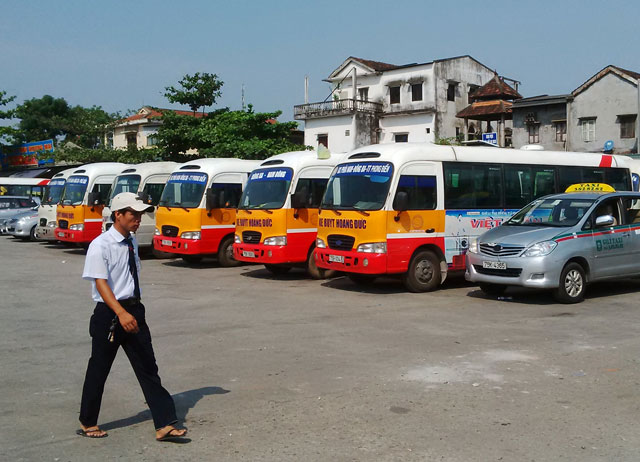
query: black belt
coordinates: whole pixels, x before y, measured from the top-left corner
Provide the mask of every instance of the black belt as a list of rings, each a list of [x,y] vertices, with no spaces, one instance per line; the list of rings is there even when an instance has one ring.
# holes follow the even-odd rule
[[[139,305],[141,301],[140,298],[134,297],[120,300],[117,301],[123,306],[135,306]]]

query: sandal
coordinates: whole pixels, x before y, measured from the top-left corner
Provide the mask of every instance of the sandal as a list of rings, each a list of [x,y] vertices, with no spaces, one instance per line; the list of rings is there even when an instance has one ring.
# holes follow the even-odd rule
[[[76,429],[76,434],[84,437],[98,439],[107,437],[108,435],[107,433],[102,431],[100,428],[96,427],[96,428],[85,430],[81,428],[77,430]],[[102,433],[96,435],[95,433]]]
[[[156,441],[161,442],[178,442],[183,440],[187,433],[187,429],[181,429],[173,428],[163,435],[163,436],[156,438]]]

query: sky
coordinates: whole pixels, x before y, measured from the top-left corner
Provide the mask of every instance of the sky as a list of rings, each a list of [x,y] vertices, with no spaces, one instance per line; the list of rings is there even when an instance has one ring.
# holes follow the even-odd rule
[[[184,75],[199,72],[215,73],[224,83],[223,92],[215,107],[241,108],[243,84],[246,102],[259,112],[282,111],[281,121],[293,120],[293,105],[304,103],[304,77],[309,76],[309,102],[323,101],[329,93],[329,84],[323,80],[349,56],[396,64],[420,63],[467,54],[506,77],[522,81],[519,91],[524,96],[569,93],[610,63],[640,73],[640,1],[545,0],[525,1],[408,1],[236,0],[216,1],[115,0],[98,2],[93,0],[5,0],[1,3],[0,26],[0,89],[16,97],[16,103],[47,94],[65,98],[71,105],[100,106],[108,112],[124,112],[146,106],[181,108],[168,103],[163,95],[165,87],[175,85]]]

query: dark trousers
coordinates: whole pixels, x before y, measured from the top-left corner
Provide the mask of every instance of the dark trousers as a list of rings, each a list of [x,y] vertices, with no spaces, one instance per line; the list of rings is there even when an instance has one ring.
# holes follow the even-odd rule
[[[79,421],[86,426],[93,426],[97,424],[105,383],[119,347],[122,346],[133,368],[151,412],[156,430],[174,423],[177,419],[173,399],[161,383],[152,345],[150,332],[145,320],[145,308],[140,302],[122,304],[124,308],[135,317],[140,331],[135,334],[126,333],[118,321],[113,342],[108,341],[109,330],[115,315],[106,304],[98,302],[90,321],[89,331],[92,338],[92,351],[87,368],[83,390]]]

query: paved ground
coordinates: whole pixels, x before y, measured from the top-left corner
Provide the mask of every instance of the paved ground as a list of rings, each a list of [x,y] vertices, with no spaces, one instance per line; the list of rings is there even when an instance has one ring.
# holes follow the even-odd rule
[[[213,261],[193,268],[177,260],[143,260],[142,285],[161,375],[173,396],[193,440],[185,445],[160,444],[153,440],[153,424],[125,355],[120,353],[107,383],[100,423],[111,435],[100,441],[75,436],[81,386],[90,349],[88,322],[92,309],[89,284],[80,279],[84,253],[80,250],[1,237],[0,241],[2,301],[0,305],[0,460],[242,460],[333,461],[370,460],[518,461],[597,460],[636,461],[640,459],[638,368],[639,335],[638,281],[626,281],[592,287],[584,304],[569,306],[555,304],[548,294],[515,290],[510,301],[491,299],[461,280],[449,281],[442,290],[431,294],[409,294],[394,280],[383,281],[364,291],[343,277],[324,282],[306,280],[300,271],[276,280],[259,266],[220,269]]]

